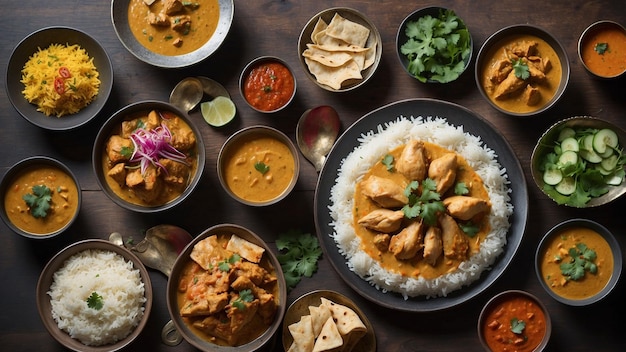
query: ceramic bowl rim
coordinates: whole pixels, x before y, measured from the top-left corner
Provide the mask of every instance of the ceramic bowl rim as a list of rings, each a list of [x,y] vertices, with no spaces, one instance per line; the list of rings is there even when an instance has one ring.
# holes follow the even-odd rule
[[[82,204],[82,193],[79,181],[74,172],[65,164],[57,159],[46,156],[32,156],[21,160],[12,165],[4,175],[0,183],[0,193],[4,199],[4,195],[11,182],[21,173],[21,171],[32,166],[41,165],[50,165],[60,169],[71,177],[77,188],[77,208],[75,213],[67,224],[55,231],[45,234],[40,235],[31,233],[21,229],[11,222],[6,213],[6,209],[4,205],[4,200],[2,202],[0,216],[7,226],[14,232],[24,237],[32,239],[48,239],[59,235],[71,227],[79,216]]]
[[[606,80],[610,80],[618,78],[626,75],[626,68],[620,73],[616,75],[612,76],[606,76],[600,75],[592,71],[587,65],[583,59],[582,54],[582,48],[585,43],[586,37],[595,30],[603,26],[607,27],[607,26],[619,28],[623,32],[626,34],[626,27],[617,22],[610,20],[599,20],[587,26],[580,36],[577,43],[577,53],[579,61],[584,68],[587,73],[596,78]]]

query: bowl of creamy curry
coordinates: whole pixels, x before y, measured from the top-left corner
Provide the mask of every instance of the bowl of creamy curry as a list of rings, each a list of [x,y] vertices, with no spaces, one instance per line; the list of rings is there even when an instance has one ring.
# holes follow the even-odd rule
[[[3,198],[0,215],[7,226],[17,233],[27,238],[40,239],[54,237],[69,228],[78,216],[82,201],[82,196],[77,178],[67,166],[55,159],[43,156],[35,156],[24,159],[12,166],[2,179],[0,186],[0,192]]]
[[[234,14],[234,0],[203,0],[193,1],[171,0],[113,0],[111,4],[111,16],[114,28],[118,38],[125,48],[138,59],[154,66],[166,68],[180,68],[197,64],[210,56],[217,51],[226,38],[231,26]]]
[[[230,137],[223,145],[218,156],[218,177],[223,188],[232,198],[244,204],[252,206],[265,206],[274,204],[287,197],[297,182],[300,167],[297,148],[287,135],[271,127],[258,125],[242,129]]]

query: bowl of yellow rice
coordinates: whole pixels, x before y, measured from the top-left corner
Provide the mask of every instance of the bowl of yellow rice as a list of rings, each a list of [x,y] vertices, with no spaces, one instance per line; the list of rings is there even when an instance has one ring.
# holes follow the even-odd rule
[[[59,131],[70,130],[86,124],[102,110],[111,92],[113,81],[113,69],[109,56],[97,40],[81,30],[67,27],[46,27],[32,33],[18,43],[12,52],[6,72],[6,92],[15,110],[29,122],[44,129]]]

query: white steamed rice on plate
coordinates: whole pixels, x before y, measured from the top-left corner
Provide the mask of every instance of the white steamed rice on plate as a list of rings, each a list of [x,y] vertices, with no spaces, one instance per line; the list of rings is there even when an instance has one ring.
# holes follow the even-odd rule
[[[499,255],[503,253],[507,241],[506,237],[510,226],[509,219],[513,212],[513,207],[511,203],[509,181],[505,169],[498,163],[496,153],[482,142],[480,137],[472,135],[464,131],[462,126],[452,126],[444,117],[400,117],[384,125],[378,125],[377,130],[362,134],[358,141],[359,145],[343,159],[338,170],[337,177],[331,191],[329,210],[332,221],[330,225],[333,229],[331,236],[334,240],[340,253],[346,258],[349,269],[380,290],[400,293],[406,301],[409,297],[423,296],[430,298],[443,296],[470,284],[479,278],[482,272],[489,269]],[[371,167],[393,149],[406,143],[411,139],[418,139],[439,145],[455,152],[464,157],[482,179],[492,204],[489,219],[491,230],[482,243],[478,252],[471,255],[469,259],[461,263],[457,270],[433,279],[407,277],[382,268],[379,262],[360,249],[361,240],[356,234],[353,227],[353,198],[356,184]]]
[[[88,249],[78,253],[67,259],[61,268],[54,273],[53,282],[48,293],[51,299],[52,315],[59,328],[65,331],[73,338],[88,346],[100,346],[114,343],[127,337],[141,321],[145,309],[144,305],[146,301],[144,284],[141,279],[140,271],[134,268],[132,261],[126,261],[124,257],[112,251],[97,249]],[[87,300],[94,292],[101,297],[102,308],[95,309],[88,306]]]

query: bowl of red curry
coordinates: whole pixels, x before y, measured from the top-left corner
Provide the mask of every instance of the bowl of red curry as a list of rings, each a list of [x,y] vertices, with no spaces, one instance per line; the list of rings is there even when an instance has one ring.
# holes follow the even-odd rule
[[[284,109],[293,99],[295,95],[297,86],[295,76],[287,63],[283,60],[277,57],[269,56],[262,56],[254,59],[243,68],[239,82],[240,92],[247,104],[253,109],[262,113],[273,113]]]
[[[478,333],[481,344],[486,351],[543,351],[547,347],[551,333],[551,319],[549,313],[543,303],[535,296],[527,292],[519,290],[510,290],[499,293],[489,300],[481,311],[478,322]]]

